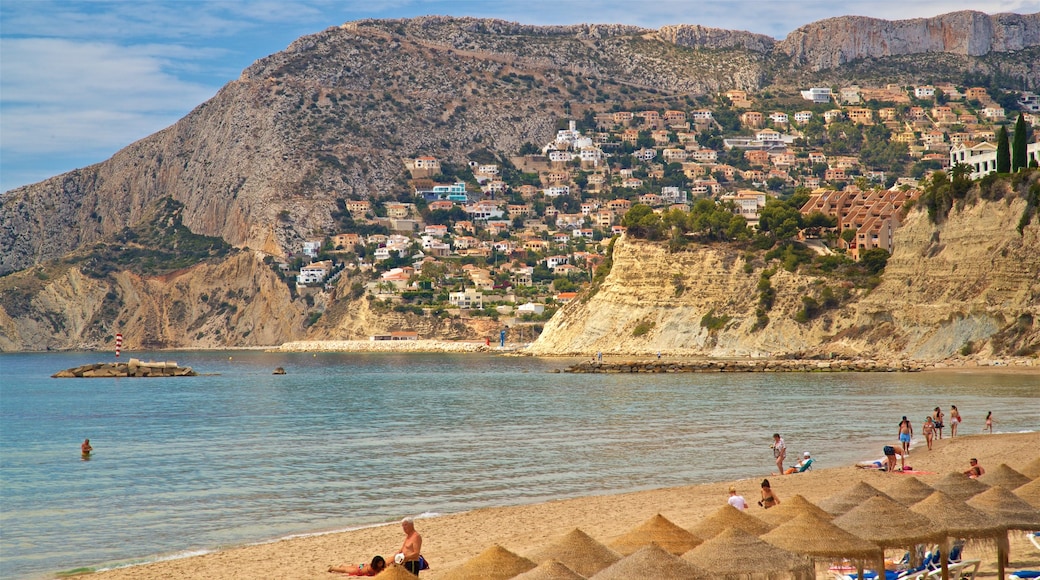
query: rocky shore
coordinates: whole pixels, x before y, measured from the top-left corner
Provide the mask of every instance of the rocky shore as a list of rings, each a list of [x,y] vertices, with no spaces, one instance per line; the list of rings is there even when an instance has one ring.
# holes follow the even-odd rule
[[[143,362],[132,357],[128,362],[98,363],[83,365],[55,373],[51,378],[108,378],[131,377],[162,377],[185,376],[197,376],[196,372],[190,367],[181,367],[174,361],[151,361]]]
[[[562,370],[569,373],[676,373],[699,372],[917,372],[931,370],[957,370],[1005,368],[1040,371],[1040,365],[1032,359],[1004,359],[988,361],[955,361],[929,362],[909,360],[840,359],[836,360],[788,359],[729,360],[719,359],[677,360],[649,360],[601,361],[594,360],[580,362]]]

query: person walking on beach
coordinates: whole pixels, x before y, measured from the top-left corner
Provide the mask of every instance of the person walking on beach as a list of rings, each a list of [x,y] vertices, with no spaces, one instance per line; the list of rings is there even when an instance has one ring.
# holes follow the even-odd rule
[[[933,440],[935,432],[935,428],[933,420],[931,416],[927,416],[924,423],[923,430],[924,437],[925,435],[928,450],[932,450]]]
[[[406,537],[399,551],[395,556],[395,562],[399,564],[403,564],[406,570],[418,576],[420,569],[420,562],[419,560],[422,542],[422,536],[415,530],[414,521],[411,517],[406,517],[401,522],[403,531]]]
[[[728,504],[741,511],[746,511],[748,507],[743,496],[737,494],[737,490],[732,485],[729,489],[729,493]]]
[[[81,455],[83,459],[88,459],[93,449],[90,442],[88,437],[81,445]]]
[[[950,419],[951,423],[951,438],[956,436],[958,424],[962,421],[961,416],[958,409],[957,409],[956,405],[951,405]]]
[[[913,432],[912,426],[907,416],[903,416],[898,428],[898,438],[901,444],[902,454],[904,456],[908,455]]]
[[[779,433],[773,433],[773,444],[771,445],[778,470],[777,474],[782,476],[784,471],[783,464],[786,457],[786,445]]]
[[[992,411],[988,412],[987,411],[987,415],[985,419],[985,423],[983,428],[983,432],[988,432],[992,435],[993,422],[992,415]]]
[[[761,500],[757,503],[761,506],[766,509],[773,507],[780,504],[780,500],[772,491],[770,483],[768,479],[763,479],[761,486]]]
[[[933,415],[933,419],[935,424],[935,428],[938,432],[940,441],[942,438],[942,431],[944,426],[943,421],[944,416],[942,412],[940,407],[935,407]]]

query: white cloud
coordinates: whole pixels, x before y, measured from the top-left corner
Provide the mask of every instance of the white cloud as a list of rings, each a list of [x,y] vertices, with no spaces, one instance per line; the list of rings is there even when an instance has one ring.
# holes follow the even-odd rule
[[[3,38],[0,45],[3,56],[3,74],[0,80],[3,104],[0,120],[0,153],[8,160],[29,155],[81,155],[91,151],[100,160],[133,141],[166,127],[215,93],[215,89],[182,80],[164,70],[164,61],[155,54],[178,52],[176,47],[127,47],[104,43],[88,43],[46,38]],[[4,189],[17,185],[4,176]]]

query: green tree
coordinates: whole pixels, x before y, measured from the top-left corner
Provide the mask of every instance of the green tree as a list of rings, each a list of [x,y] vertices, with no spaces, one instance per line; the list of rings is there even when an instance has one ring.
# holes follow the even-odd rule
[[[1027,151],[1027,131],[1025,121],[1022,113],[1020,113],[1016,122],[1014,132],[1011,155],[1011,171],[1018,171],[1027,167],[1028,162]]]
[[[860,264],[871,274],[876,275],[883,271],[890,256],[889,252],[882,248],[872,248],[861,253]]]
[[[996,167],[997,173],[1009,173],[1011,169],[1011,160],[1009,144],[1009,139],[1006,127],[1001,127],[998,135],[998,139],[996,157]]]

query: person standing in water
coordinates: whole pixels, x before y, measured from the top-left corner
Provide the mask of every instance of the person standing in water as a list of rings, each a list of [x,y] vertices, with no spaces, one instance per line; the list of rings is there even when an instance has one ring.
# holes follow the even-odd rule
[[[92,451],[92,447],[90,444],[89,437],[81,444],[81,454],[83,459],[88,459]]]
[[[951,405],[950,420],[951,438],[956,436],[957,432],[957,428],[962,419],[956,405]]]

